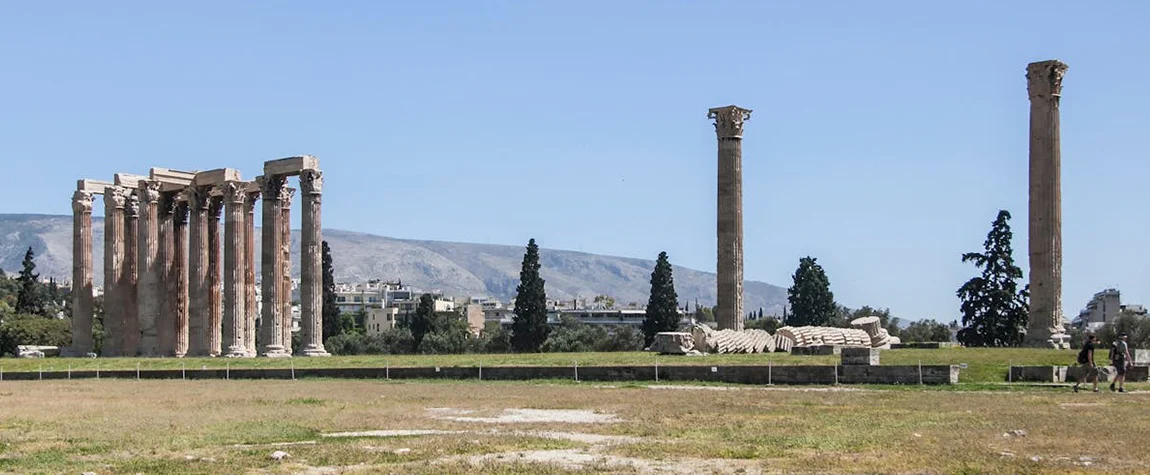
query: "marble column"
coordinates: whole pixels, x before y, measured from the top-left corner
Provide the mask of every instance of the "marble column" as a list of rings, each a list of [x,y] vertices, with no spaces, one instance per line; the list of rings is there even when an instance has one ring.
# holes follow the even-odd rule
[[[291,354],[293,350],[292,345],[292,301],[291,256],[290,252],[291,248],[291,206],[296,189],[292,188],[284,188],[284,194],[281,198],[281,239],[280,243],[283,287],[281,291],[281,340],[285,352]]]
[[[245,204],[246,215],[245,220],[245,241],[244,245],[245,275],[245,310],[246,314],[244,342],[246,350],[250,356],[257,356],[256,337],[258,310],[256,295],[255,262],[254,258],[255,250],[254,244],[255,236],[255,223],[254,208],[261,195],[257,192],[249,192]]]
[[[174,357],[184,357],[189,351],[189,278],[188,255],[188,195],[182,192],[178,199],[173,218],[173,227],[174,231],[173,244],[175,251],[171,274],[175,284],[174,345]]]
[[[175,258],[174,219],[176,200],[173,193],[161,193],[158,208],[158,229],[159,245],[157,263],[159,282],[158,287],[160,291],[159,310],[156,316],[156,327],[157,353],[162,356],[174,356],[175,350],[176,280],[173,273]]]
[[[289,356],[282,343],[281,297],[283,273],[281,243],[282,238],[281,227],[282,214],[280,199],[284,194],[285,180],[283,176],[265,176],[260,181],[263,203],[262,222],[261,271],[261,321],[260,325],[261,355],[271,357],[284,357]]]
[[[1062,287],[1061,274],[1062,254],[1061,231],[1060,136],[1059,105],[1063,77],[1069,67],[1058,60],[1030,63],[1027,68],[1028,93],[1030,102],[1029,177],[1029,232],[1030,304],[1029,319],[1025,341],[1025,345],[1069,349],[1069,338],[1064,327],[1061,301]]]
[[[72,204],[74,216],[73,228],[72,317],[71,324],[72,334],[71,353],[76,356],[83,356],[94,351],[93,326],[93,316],[94,300],[93,296],[92,223],[92,193],[78,190],[73,193]]]
[[[206,285],[207,289],[207,321],[206,336],[209,356],[220,356],[222,352],[222,337],[221,332],[223,303],[222,301],[221,262],[220,216],[223,205],[223,199],[217,196],[212,196],[209,200],[207,216],[208,265]]]
[[[188,262],[189,277],[188,354],[192,356],[210,356],[207,340],[208,316],[208,287],[207,283],[208,273],[208,206],[211,187],[190,187],[186,190],[190,214]]]
[[[138,190],[125,190],[124,218],[123,233],[123,267],[117,287],[119,305],[123,315],[123,332],[121,356],[135,356],[139,354],[140,334],[138,299],[139,291],[138,287],[139,263],[139,238],[140,194]]]
[[[124,288],[121,284],[124,279],[125,253],[125,207],[129,191],[121,187],[106,187],[104,193],[105,216],[104,227],[104,320],[105,338],[101,354],[105,357],[133,356],[135,352],[128,354],[124,354],[126,334]],[[129,303],[134,307],[134,301]]]
[[[300,295],[301,317],[301,340],[303,348],[299,352],[305,356],[328,356],[323,344],[322,295],[322,251],[321,204],[323,181],[322,172],[318,170],[304,170],[300,176],[300,185],[302,196],[301,243],[301,274]]]
[[[752,111],[732,105],[708,110],[708,118],[713,120],[718,141],[717,258],[717,305],[715,309],[715,316],[719,329],[743,330],[744,326],[743,297],[743,230],[742,205],[741,143],[745,121],[749,119]]]
[[[246,272],[244,268],[244,247],[246,223],[246,211],[244,202],[246,198],[246,183],[233,181],[224,183],[225,222],[224,250],[223,324],[222,331],[223,343],[226,347],[225,357],[248,357],[244,340],[246,316],[246,304],[244,280]]]
[[[140,339],[137,351],[138,355],[154,356],[159,354],[158,330],[157,325],[162,306],[162,289],[161,268],[159,260],[159,220],[160,182],[141,180],[138,191],[140,203],[140,216],[138,222],[138,234],[137,263],[138,267],[137,296],[137,307]]]

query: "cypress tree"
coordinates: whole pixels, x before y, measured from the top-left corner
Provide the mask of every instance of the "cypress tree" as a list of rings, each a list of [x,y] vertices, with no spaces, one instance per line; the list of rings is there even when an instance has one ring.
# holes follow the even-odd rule
[[[420,344],[426,335],[430,332],[432,325],[432,319],[435,313],[434,302],[434,297],[428,293],[424,293],[419,300],[415,314],[410,323],[409,326],[413,339],[413,352],[418,353]]]
[[[340,312],[336,299],[334,272],[332,259],[329,245],[325,239],[322,243],[321,251],[322,271],[322,317],[323,337],[324,341],[340,333],[341,329]]]
[[[547,323],[547,314],[545,284],[539,273],[540,269],[538,247],[532,237],[529,242],[523,259],[516,299],[514,309],[515,315],[513,320],[511,341],[513,349],[517,352],[538,352],[550,333],[550,328]]]
[[[646,346],[651,344],[656,333],[674,331],[678,328],[680,320],[677,304],[677,294],[674,287],[672,268],[666,252],[660,252],[650,279],[651,288],[645,316],[642,325]]]
[[[793,276],[793,284],[788,290],[788,300],[791,310],[785,324],[792,326],[823,326],[830,322],[835,315],[837,307],[835,303],[833,294],[829,288],[829,281],[823,268],[817,264],[816,258],[808,256],[800,259],[800,263]]]
[[[39,274],[34,273],[35,266],[33,249],[29,246],[22,263],[23,267],[17,278],[19,285],[15,309],[16,313],[42,315],[44,310],[44,296],[40,291],[38,279]]]
[[[1018,281],[1023,277],[1021,269],[1013,262],[1011,241],[1012,233],[1008,222],[1011,216],[1007,210],[1000,210],[984,243],[984,253],[975,252],[963,254],[961,262],[972,262],[982,270],[981,275],[968,281],[957,290],[956,294],[961,300],[962,323],[964,327],[958,331],[957,340],[965,346],[999,347],[1006,346],[1018,346],[1022,341],[1028,321],[1028,287],[1020,289]]]

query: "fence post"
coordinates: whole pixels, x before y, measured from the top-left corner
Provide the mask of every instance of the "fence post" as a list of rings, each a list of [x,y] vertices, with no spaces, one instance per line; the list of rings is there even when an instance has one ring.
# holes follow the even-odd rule
[[[141,363],[137,362],[136,374],[137,378],[135,379],[139,380],[140,378],[140,364]]]
[[[770,359],[768,359],[768,385],[773,385],[772,378],[772,370],[773,368],[772,363]]]
[[[1013,373],[1012,369],[1013,367],[1012,360],[1008,360],[1008,382],[1011,383],[1013,382],[1012,377],[1013,377]]]
[[[839,365],[837,362],[834,366],[834,383],[836,386],[839,385],[839,381],[838,372]]]
[[[577,382],[579,381],[578,374],[578,365],[577,361],[574,362],[575,382]]]
[[[656,357],[655,362],[655,381],[659,383],[659,367],[658,360]]]
[[[39,367],[39,379],[41,380],[43,379],[42,374],[43,373],[42,364]]]
[[[483,362],[479,361],[478,366],[478,377],[481,382],[483,378],[482,375],[482,363]]]
[[[230,380],[230,362],[227,362],[226,365],[226,372],[225,374],[226,380]]]
[[[96,368],[96,379],[99,380],[100,378],[100,367],[99,363],[97,363]]]
[[[70,364],[69,363],[68,370],[68,378],[70,381],[71,377],[72,369],[72,365]]]
[[[923,386],[923,380],[922,363],[920,359],[918,362],[918,368],[919,384]]]
[[[291,363],[291,379],[294,380],[296,379],[295,375],[294,366],[294,359]]]
[[[385,361],[385,380],[390,380],[389,371],[389,363],[386,359]]]
[[[185,362],[181,362],[181,371],[182,379],[186,381],[186,364]]]
[[[4,367],[0,366],[0,381],[3,381],[3,368]]]

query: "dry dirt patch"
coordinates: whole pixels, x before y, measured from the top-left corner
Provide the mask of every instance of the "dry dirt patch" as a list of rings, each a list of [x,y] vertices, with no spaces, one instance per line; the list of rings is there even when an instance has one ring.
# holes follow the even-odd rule
[[[447,408],[433,408],[428,410],[429,415],[433,418],[458,422],[474,422],[495,424],[516,423],[609,423],[623,422],[620,418],[613,414],[595,412],[591,410],[571,409],[505,409],[498,415],[491,417],[482,417],[456,414],[471,414],[471,411]]]

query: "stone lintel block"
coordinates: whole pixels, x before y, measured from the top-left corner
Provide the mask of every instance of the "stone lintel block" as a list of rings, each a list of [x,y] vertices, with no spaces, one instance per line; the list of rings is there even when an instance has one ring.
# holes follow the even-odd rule
[[[77,190],[95,194],[103,194],[106,187],[114,186],[113,182],[88,179],[81,179],[77,181]]]
[[[870,365],[874,366],[880,364],[880,354],[881,350],[876,348],[867,348],[845,347],[841,349],[841,365]]]
[[[150,169],[149,175],[151,180],[160,182],[164,184],[173,184],[187,186],[191,184],[196,176],[196,172],[192,171],[183,171],[154,167]]]
[[[148,180],[150,179],[146,176],[124,173],[118,173],[114,175],[114,185],[135,189],[139,187],[139,182],[143,180]]]
[[[213,169],[196,173],[192,182],[197,186],[208,186],[221,184],[230,181],[242,181],[239,170],[230,168]]]
[[[1130,350],[1134,366],[1150,366],[1150,349],[1132,348]]]
[[[304,170],[310,169],[314,170],[319,168],[318,160],[315,156],[304,155],[302,156],[292,157],[267,161],[264,165],[264,176],[286,176],[297,175]]]

